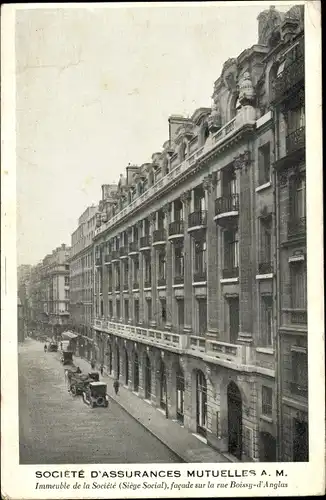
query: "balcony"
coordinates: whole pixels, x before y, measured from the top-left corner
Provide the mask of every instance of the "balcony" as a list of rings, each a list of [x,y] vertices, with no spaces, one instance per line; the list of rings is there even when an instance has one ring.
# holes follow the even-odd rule
[[[272,263],[270,262],[260,262],[258,265],[258,273],[261,275],[270,274],[273,272]]]
[[[305,147],[305,126],[304,126],[300,128],[289,134],[286,138],[286,150],[288,155]]]
[[[184,224],[183,220],[179,220],[181,221],[174,221],[169,224],[169,234],[168,239],[171,240],[176,239],[180,239],[184,237]]]
[[[138,246],[138,242],[136,241],[134,241],[129,244],[129,255],[136,255],[139,253]]]
[[[149,280],[145,280],[144,283],[144,288],[151,288],[152,284],[151,286],[151,280],[147,279]]]
[[[140,251],[147,251],[151,249],[151,239],[150,235],[146,235],[140,238],[140,243],[139,247]]]
[[[197,210],[197,211],[190,213],[188,217],[188,232],[202,230],[206,228],[207,220],[207,211]]]
[[[134,281],[133,284],[133,290],[139,290],[139,283],[138,281]]]
[[[184,284],[184,275],[177,275],[175,276],[174,277],[174,283],[175,285],[179,285]]]
[[[116,292],[120,292],[121,288],[121,284],[118,282],[115,286],[115,290]]]
[[[215,200],[215,215],[214,219],[219,225],[226,226],[232,224],[236,224],[239,213],[239,193],[234,194],[220,197]]]
[[[109,285],[108,286],[108,293],[112,293],[112,284],[111,284]]]
[[[218,359],[222,361],[228,362],[232,362],[238,364],[242,363],[243,350],[245,350],[246,346],[232,344],[219,341],[210,340],[206,342],[206,351],[208,355]]]
[[[305,237],[306,235],[306,217],[302,217],[300,218],[296,218],[289,220],[288,225],[288,238],[301,237]]]
[[[112,258],[110,254],[106,254],[105,257],[105,264],[107,264],[111,263]]]
[[[294,61],[282,71],[275,81],[274,84],[273,101],[280,101],[293,94],[296,89],[296,85],[300,82],[304,80],[304,57],[300,57]]]
[[[293,310],[291,311],[290,312],[290,319],[292,324],[303,325],[307,325],[307,310]]]
[[[102,259],[99,257],[98,256],[95,260],[95,265],[96,267],[100,267],[102,264]]]
[[[206,268],[205,270],[201,270],[194,272],[193,279],[193,283],[199,283],[206,282],[207,280],[207,273]]]
[[[119,249],[119,255],[121,259],[128,258],[128,247],[126,246],[124,246]]]
[[[165,229],[159,229],[153,231],[153,246],[165,245],[166,241],[166,234]]]
[[[119,261],[119,250],[113,250],[111,253],[111,258],[112,262]]]
[[[157,282],[157,286],[160,287],[166,286],[166,279],[165,277],[162,277],[158,278]]]
[[[226,267],[228,268],[224,268],[222,272],[223,279],[227,279],[238,278],[239,276],[239,267]]]
[[[124,291],[128,291],[129,289],[129,285],[128,281],[125,281],[123,285],[123,289]]]
[[[292,394],[299,396],[305,397],[306,398],[308,394],[308,387],[304,385],[301,385],[296,382],[291,382],[290,385],[290,389]]]

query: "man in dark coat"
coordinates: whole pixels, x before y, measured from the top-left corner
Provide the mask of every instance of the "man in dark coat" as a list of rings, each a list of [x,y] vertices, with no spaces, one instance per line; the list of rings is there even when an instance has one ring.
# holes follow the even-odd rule
[[[120,384],[119,383],[118,379],[115,379],[113,385],[115,392],[116,395],[118,395],[119,389]]]

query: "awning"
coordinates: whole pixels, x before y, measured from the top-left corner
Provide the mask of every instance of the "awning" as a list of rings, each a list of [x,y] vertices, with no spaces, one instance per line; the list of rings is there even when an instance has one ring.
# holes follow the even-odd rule
[[[74,339],[78,337],[78,335],[72,332],[67,331],[65,332],[64,332],[60,335],[64,338]]]

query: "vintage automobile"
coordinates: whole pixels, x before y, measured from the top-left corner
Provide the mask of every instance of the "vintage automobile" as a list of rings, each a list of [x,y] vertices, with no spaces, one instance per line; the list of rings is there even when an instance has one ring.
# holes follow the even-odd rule
[[[62,354],[61,359],[61,363],[62,361],[63,365],[72,365],[73,363],[73,352],[71,351],[63,351]]]
[[[51,352],[57,352],[58,350],[58,344],[55,342],[50,342],[49,346],[48,347],[48,351]]]
[[[90,382],[87,386],[85,391],[83,393],[83,401],[87,404],[92,408],[99,407],[108,407],[108,403],[107,386],[105,383],[99,382]]]
[[[87,387],[92,380],[91,378],[90,380],[89,375],[76,372],[70,372],[70,378],[68,378],[69,382],[68,381],[69,385],[68,391],[74,396],[81,395],[85,390],[86,392]]]

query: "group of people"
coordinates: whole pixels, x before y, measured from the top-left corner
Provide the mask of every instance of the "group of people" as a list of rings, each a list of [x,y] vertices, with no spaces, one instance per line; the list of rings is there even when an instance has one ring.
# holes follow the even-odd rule
[[[120,384],[118,379],[115,379],[113,383],[113,387],[116,395],[118,395],[119,391]],[[101,363],[99,371],[102,377],[104,372],[104,367],[103,363]],[[93,359],[91,362],[91,367],[94,371],[96,367],[96,363]]]

